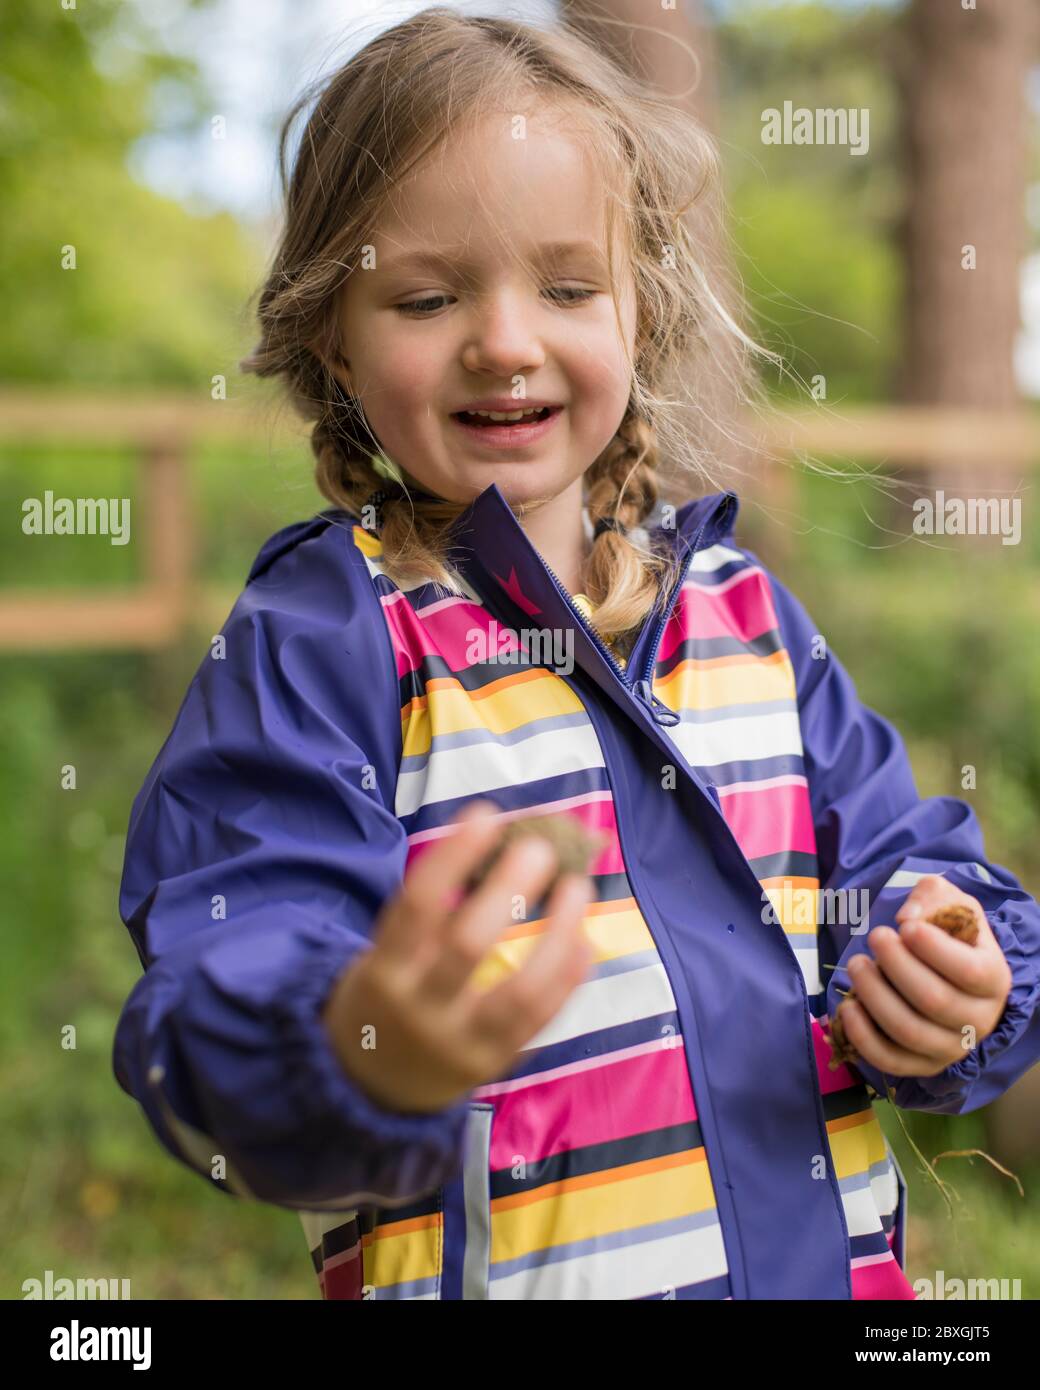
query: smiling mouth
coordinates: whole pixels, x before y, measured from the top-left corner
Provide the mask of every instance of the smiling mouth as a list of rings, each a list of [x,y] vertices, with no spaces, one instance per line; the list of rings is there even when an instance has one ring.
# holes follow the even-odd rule
[[[532,411],[512,412],[479,412],[461,411],[453,413],[453,418],[464,424],[479,428],[484,427],[504,427],[528,425],[544,421],[563,407],[543,407]]]

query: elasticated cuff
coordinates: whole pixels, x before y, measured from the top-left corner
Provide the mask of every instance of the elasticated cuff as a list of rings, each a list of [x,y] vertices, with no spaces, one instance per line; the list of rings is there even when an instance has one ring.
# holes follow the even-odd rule
[[[1005,1008],[996,1028],[962,1059],[932,1076],[887,1078],[893,1089],[897,1103],[901,1108],[929,1110],[953,1097],[961,1097],[961,1109],[974,1083],[982,1072],[993,1063],[1026,1032],[1040,1001],[1040,979],[1031,961],[1024,957],[1009,918],[1012,908],[1005,906],[985,913],[994,934],[1013,970],[1012,985]],[[886,1078],[879,1070],[860,1060],[854,1067],[874,1088],[882,1098],[887,1098]]]
[[[320,1013],[339,975],[363,947],[331,930],[325,940],[317,942],[304,971],[298,972],[275,1007],[284,1065],[285,1085],[301,1128],[313,1132],[327,1131],[327,1143],[343,1146],[346,1186],[363,1190],[350,1194],[377,1204],[398,1204],[433,1191],[461,1167],[468,1103],[466,1098],[440,1111],[425,1113],[391,1111],[375,1102],[342,1068]]]

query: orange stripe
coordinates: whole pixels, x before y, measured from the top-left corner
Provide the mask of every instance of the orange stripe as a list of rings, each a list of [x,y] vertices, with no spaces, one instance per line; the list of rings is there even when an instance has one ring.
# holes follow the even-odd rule
[[[505,685],[517,685],[544,678],[546,674],[544,667],[522,670],[506,675],[476,690],[466,689],[456,676],[446,677],[435,677],[424,682],[424,692],[441,689],[455,689],[472,701],[477,702],[486,698],[490,698],[499,692],[499,688]],[[428,703],[426,693],[412,697],[402,708],[402,720],[406,719],[412,712],[419,710],[425,711]]]
[[[362,1246],[367,1249],[373,1242],[383,1238],[394,1238],[433,1229],[440,1223],[441,1214],[438,1212],[394,1222],[381,1222],[374,1227],[372,1231],[362,1235]]]
[[[815,889],[819,887],[819,879],[814,877],[798,877],[791,875],[764,877],[760,882],[763,888],[774,886],[780,888],[786,883],[790,884],[793,891],[797,889]]]
[[[547,915],[540,919],[516,923],[497,937],[497,941],[519,940],[529,936],[541,935],[550,919]],[[631,911],[635,908],[635,901],[632,897],[591,904],[583,909],[583,917],[601,917]],[[589,875],[593,882],[600,876]]]
[[[828,1133],[833,1133],[869,1124],[873,1114],[872,1104],[868,1101],[864,1110],[826,1122]]]
[[[666,675],[658,678],[664,682],[671,680],[675,672],[685,667],[691,667],[702,670],[706,670],[755,664],[760,665],[781,665],[790,659],[785,648],[766,656],[759,656],[753,653],[735,654],[711,658],[685,657],[669,670]]]
[[[495,1212],[511,1210],[579,1190],[594,1188],[673,1168],[686,1167],[705,1161],[704,1147],[697,1148],[592,1173],[579,1175],[510,1196],[491,1199],[491,1209]]]

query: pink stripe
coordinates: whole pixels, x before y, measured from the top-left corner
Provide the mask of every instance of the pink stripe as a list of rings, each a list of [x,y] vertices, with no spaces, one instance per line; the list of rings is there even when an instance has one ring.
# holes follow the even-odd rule
[[[845,1063],[833,1071],[829,1067],[831,1051],[824,1034],[824,1026],[829,1020],[825,1014],[822,1018],[812,1020],[812,1036],[817,1070],[821,1092],[825,1094],[830,1094],[861,1084]]]
[[[383,610],[397,659],[399,678],[418,667],[425,656],[438,655],[456,672],[473,664],[467,650],[478,636],[482,642],[484,653],[515,651],[520,645],[511,629],[500,627],[483,607],[469,600],[453,600],[424,609],[421,618],[406,600],[383,603]],[[515,668],[503,666],[503,674],[515,674]]]
[[[736,576],[734,583],[721,591],[689,586],[684,587],[662,638],[657,660],[665,660],[673,654],[681,642],[690,638],[736,637],[745,642],[775,628],[777,623],[767,579],[761,571],[751,570]]]
[[[862,1257],[851,1262],[851,1279],[853,1300],[893,1300],[916,1301],[917,1296],[899,1264],[891,1254]]]
[[[612,793],[608,790],[596,790],[573,797],[560,799],[505,813],[501,816],[502,820],[526,816],[549,814],[566,811],[600,801],[612,802]],[[453,832],[454,824],[448,824],[413,833],[409,837],[409,846],[424,844],[428,841],[439,839]]]
[[[747,859],[791,851],[815,854],[816,848],[812,811],[807,785],[790,785],[739,792],[719,792],[724,816]]]
[[[590,833],[606,836],[606,844],[593,859],[589,871],[591,875],[623,874],[625,870],[618,835],[612,795],[608,790],[548,804],[542,807],[533,807],[507,813],[495,818],[503,822],[515,819],[546,815],[570,815]],[[454,823],[433,830],[420,832],[410,838],[406,858],[406,869],[445,835],[453,833]]]
[[[695,1120],[696,1114],[682,1045],[658,1048],[654,1053],[613,1064],[609,1058],[598,1068],[503,1096],[496,1108],[491,1144],[491,1168],[497,1170],[510,1168],[519,1153],[530,1163],[563,1152]]]
[[[536,1085],[600,1068],[605,1064],[602,1057],[596,1056],[564,1064],[558,1067],[480,1086],[473,1090],[472,1097],[478,1100],[493,1099],[508,1093],[527,1090]],[[610,1064],[656,1052],[666,1047],[677,1047],[682,1041],[682,1034],[675,1034],[666,1039],[657,1038],[609,1053]]]

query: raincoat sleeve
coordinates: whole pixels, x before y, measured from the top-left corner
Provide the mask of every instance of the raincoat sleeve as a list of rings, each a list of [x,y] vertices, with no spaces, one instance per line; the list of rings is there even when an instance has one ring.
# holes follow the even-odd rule
[[[867,890],[856,897],[869,905],[869,916],[852,926],[825,919],[820,928],[821,962],[838,965],[826,987],[826,1011],[831,1018],[851,985],[846,966],[855,953],[871,951],[865,937],[876,925],[896,926],[894,916],[919,878],[941,874],[980,902],[1014,977],[1005,1010],[994,1031],[961,1059],[934,1076],[888,1078],[899,1107],[954,1115],[974,1111],[1002,1094],[1040,1058],[1040,906],[1005,867],[986,861],[982,832],[973,808],[953,796],[919,797],[905,745],[892,723],[859,701],[853,681],[798,600],[769,571],[782,639],[793,662],[805,765],[816,837],[820,890]],[[855,1067],[882,1098],[888,1095],[884,1075],[863,1061]]]
[[[115,1078],[142,1106],[159,1139],[172,1154],[228,1192],[293,1209],[396,1206],[434,1190],[461,1164],[466,1102],[435,1113],[393,1113],[374,1103],[343,1071],[318,1014],[337,977],[368,946],[376,914],[401,885],[407,838],[393,808],[400,749],[400,699],[391,648],[375,589],[348,529],[317,519],[280,532],[262,548],[243,593],[191,682],[173,726],[132,806],[118,906],[145,968],[118,1017],[113,1052]]]

